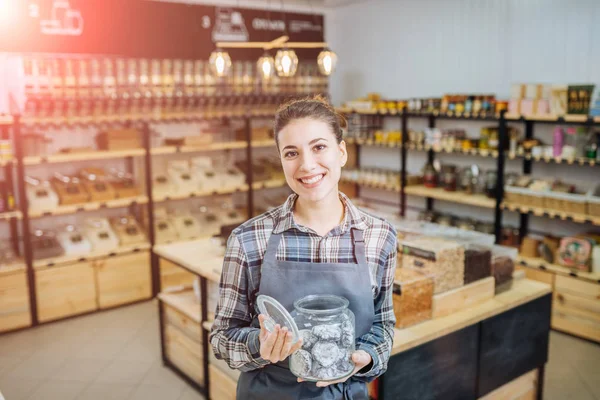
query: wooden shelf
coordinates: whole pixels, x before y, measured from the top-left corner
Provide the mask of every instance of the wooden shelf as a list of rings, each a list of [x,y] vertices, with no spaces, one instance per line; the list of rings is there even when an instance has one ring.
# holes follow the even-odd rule
[[[11,212],[6,212],[0,213],[0,221],[7,220],[7,221],[13,218],[18,219],[20,220],[22,217],[22,213],[19,211],[9,211]]]
[[[590,223],[594,225],[600,226],[600,217],[597,217],[586,214],[563,212],[546,208],[532,207],[508,202],[504,202],[501,206],[507,210],[518,212],[524,214],[531,214],[535,216],[552,218],[555,219],[568,220],[579,223]]]
[[[203,330],[204,329],[210,332],[214,323],[214,321],[206,321],[202,323]]]
[[[363,181],[354,181],[342,179],[342,182],[352,184],[358,185],[363,187],[367,187],[375,189],[385,190],[400,193],[401,189],[400,186],[391,185],[377,184],[368,183]]]
[[[520,121],[543,122],[562,122],[582,124],[583,123],[600,123],[600,117],[593,117],[586,115],[568,114],[560,116],[554,114],[540,115],[530,115],[508,114],[508,113],[504,115],[506,119],[512,121]]]
[[[560,275],[573,277],[595,283],[600,283],[600,273],[590,273],[567,268],[556,264],[551,264],[540,258],[531,258],[518,255],[517,260],[522,266],[530,268],[553,272]]]
[[[217,151],[237,149],[247,148],[247,143],[243,141],[235,141],[233,142],[217,142],[202,146],[164,146],[152,148],[150,151],[152,155],[161,155],[183,153],[205,152],[212,151]]]
[[[14,272],[21,271],[25,271],[26,269],[26,265],[24,261],[23,260],[19,260],[19,261],[13,264],[9,265],[0,265],[0,276],[4,275],[5,274],[10,274]]]
[[[275,144],[275,139],[266,139],[262,140],[253,140],[251,143],[252,147],[274,147],[276,143]]]
[[[185,290],[187,291],[175,292],[162,292],[158,294],[159,300],[168,305],[174,308],[185,315],[189,318],[197,323],[201,323],[201,307],[193,290]]]
[[[422,185],[414,185],[405,187],[405,194],[423,197],[429,197],[435,199],[457,203],[465,204],[485,208],[495,208],[495,200],[482,195],[470,195],[463,192],[448,192],[441,188],[428,188]]]
[[[531,160],[538,162],[553,163],[559,164],[578,165],[583,166],[587,165],[591,166],[600,165],[596,160],[585,158],[568,159],[564,159],[557,157],[543,157],[539,156],[534,158],[531,154],[527,154],[524,159]]]
[[[213,282],[219,283],[222,270],[224,256],[217,253],[211,240],[203,239],[199,240],[154,246],[154,253],[163,258],[197,275],[203,276]],[[201,253],[202,257],[197,256]]]
[[[248,191],[248,185],[245,185],[238,187],[222,188],[217,190],[209,191],[204,191],[192,192],[185,194],[166,195],[154,196],[153,198],[154,202],[161,202],[173,200],[179,200],[190,199],[198,197],[203,197],[215,195],[232,194],[232,193]]]
[[[148,202],[148,198],[145,196],[137,196],[139,197],[126,198],[110,200],[102,202],[90,202],[71,205],[63,205],[51,210],[39,211],[37,210],[29,212],[29,218],[37,218],[49,216],[72,214],[79,212],[83,212],[94,211],[107,208],[107,209],[127,207],[136,204],[144,204]]]
[[[50,258],[39,260],[35,260],[33,263],[33,267],[37,269],[41,268],[62,266],[80,262],[103,259],[125,254],[133,253],[150,249],[151,247],[149,243],[141,243],[136,245],[120,247],[110,252],[94,252],[84,255],[66,255],[54,258]]]
[[[265,189],[282,187],[286,185],[287,183],[285,179],[285,178],[281,179],[273,179],[265,181],[253,182],[253,190],[258,190]]]
[[[136,157],[145,155],[145,149],[129,149],[127,150],[119,150],[105,151],[101,150],[90,152],[81,152],[58,154],[43,156],[30,156],[24,157],[23,161],[24,165],[35,165],[47,163],[62,163],[80,161],[98,160],[131,157]]]
[[[352,138],[347,138],[343,140],[345,140],[347,144],[365,146],[379,147],[386,148],[398,149],[402,147],[400,142],[396,143],[378,143],[373,140],[358,139]]]

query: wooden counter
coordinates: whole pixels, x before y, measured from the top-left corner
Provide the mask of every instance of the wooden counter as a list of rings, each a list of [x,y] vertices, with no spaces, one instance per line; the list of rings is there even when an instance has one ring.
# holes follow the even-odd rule
[[[497,315],[530,301],[551,293],[551,286],[525,278],[514,282],[512,289],[500,294],[485,302],[441,318],[430,320],[402,329],[395,329],[394,343],[392,351],[393,355],[420,345]]]
[[[479,398],[494,399],[502,397],[497,392],[535,373],[538,399],[542,394],[544,365],[547,361],[550,321],[551,285],[527,279],[513,281],[512,288],[480,304],[449,315],[402,329],[395,329],[394,343],[387,371],[379,380],[378,391],[380,400],[400,398],[421,399],[475,399]],[[201,315],[207,315],[205,294],[208,281],[219,282],[222,269],[223,255],[219,254],[211,240],[203,239],[188,242],[156,246],[154,252],[159,256],[199,276],[203,294],[200,304],[184,300],[181,294],[163,294],[159,297],[166,306],[176,308],[202,327],[204,360],[208,360],[208,330],[211,321]],[[209,394],[211,381],[208,377],[198,389]],[[173,366],[167,359],[164,364]],[[186,307],[179,307],[182,300]],[[206,364],[205,372],[211,368]]]

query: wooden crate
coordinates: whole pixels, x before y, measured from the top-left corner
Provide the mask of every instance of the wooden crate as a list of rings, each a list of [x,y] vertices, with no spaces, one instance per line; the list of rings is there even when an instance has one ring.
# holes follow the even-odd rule
[[[172,325],[167,324],[164,328],[164,344],[167,357],[170,361],[191,379],[201,385],[204,384],[202,348],[200,344],[192,340],[184,333]]]
[[[479,400],[536,400],[538,374],[537,370],[533,370],[506,384],[483,397]]]
[[[28,326],[32,323],[30,310],[28,288],[26,273],[24,269],[22,270],[11,271],[0,274],[0,332],[17,329]]]
[[[433,301],[432,318],[438,318],[443,317],[466,308],[474,306],[493,298],[495,294],[495,281],[493,277],[488,277],[458,288],[437,294],[433,296]]]
[[[98,291],[98,303],[100,308],[106,308],[150,298],[152,294],[150,256],[148,251],[140,251],[142,252],[119,255],[102,260],[95,261],[96,276]]]
[[[69,265],[56,267],[45,267],[35,270],[35,286],[39,321],[44,322],[92,311],[97,309],[95,276],[92,262],[80,262]]]
[[[215,365],[210,364],[209,367],[210,390],[209,397],[213,400],[236,400],[237,381],[224,372]]]
[[[583,281],[580,279],[557,275],[555,279],[555,289],[553,295],[552,328],[579,336],[588,339],[600,342],[600,284]]]
[[[196,276],[190,272],[163,258],[160,258],[160,262],[159,264],[160,268],[161,290],[162,291],[169,288],[176,287],[187,286],[191,287]]]
[[[202,342],[202,329],[201,325],[176,309],[164,303],[164,316],[165,324],[176,328],[187,336],[191,340],[197,342],[199,346]]]

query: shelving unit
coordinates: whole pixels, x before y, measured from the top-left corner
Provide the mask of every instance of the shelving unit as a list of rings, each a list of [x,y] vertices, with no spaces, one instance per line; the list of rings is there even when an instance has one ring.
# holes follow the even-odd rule
[[[492,209],[495,207],[495,201],[483,195],[474,194],[470,195],[460,192],[448,192],[441,188],[428,188],[422,185],[416,185],[412,186],[406,186],[405,190],[405,194],[429,198],[456,203],[463,204]]]
[[[578,166],[593,168],[599,164],[594,160],[586,159],[570,160],[540,157],[534,157],[529,154],[512,154],[502,150],[507,148],[506,123],[522,122],[525,126],[525,139],[533,138],[533,124],[558,124],[563,123],[590,126],[595,126],[600,123],[600,117],[591,118],[587,116],[569,115],[562,117],[549,116],[545,117],[533,116],[525,117],[505,114],[493,115],[464,115],[433,113],[410,113],[403,110],[396,113],[382,113],[376,110],[360,111],[341,108],[337,111],[359,114],[364,118],[380,118],[388,116],[400,117],[402,132],[408,132],[408,118],[428,118],[429,127],[435,127],[435,119],[491,121],[498,123],[500,143],[497,152],[477,149],[447,151],[443,149],[435,149],[430,146],[415,146],[408,143],[406,135],[402,135],[402,144],[376,143],[371,140],[349,138],[348,144],[359,146],[376,146],[384,148],[401,149],[401,184],[399,190],[401,194],[400,213],[404,215],[406,207],[406,194],[427,198],[427,209],[432,210],[434,199],[495,210],[494,222],[497,242],[499,241],[502,224],[503,211],[519,212],[520,216],[520,237],[527,236],[530,215],[569,221],[596,226],[600,226],[600,218],[591,215],[559,211],[548,208],[533,207],[504,201],[504,165],[506,160],[520,159],[523,163],[523,173],[530,174],[534,163],[547,163]],[[541,259],[519,257],[520,266],[525,270],[529,278],[551,284],[554,288],[552,328],[600,342],[600,303],[597,299],[600,294],[600,275],[596,273],[587,273],[548,263]],[[426,151],[430,162],[437,153],[451,153],[495,158],[498,176],[496,198],[491,199],[481,195],[474,196],[459,192],[447,192],[440,188],[427,188],[422,185],[407,186],[406,159],[408,151]],[[376,185],[369,185],[364,182],[352,182],[358,186],[368,186],[387,189]]]
[[[147,204],[148,200],[147,196],[136,196],[138,197],[125,198],[121,198],[99,202],[89,202],[77,204],[59,206],[53,209],[41,211],[36,210],[34,211],[29,211],[29,218],[31,219],[52,216],[65,215],[83,212],[95,211],[103,209],[123,208],[138,205]]]

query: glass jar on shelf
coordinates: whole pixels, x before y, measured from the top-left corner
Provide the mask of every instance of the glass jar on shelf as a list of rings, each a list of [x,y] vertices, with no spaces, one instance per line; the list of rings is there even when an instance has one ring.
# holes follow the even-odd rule
[[[497,189],[497,172],[494,170],[489,170],[486,172],[485,185],[485,193],[488,198],[495,198]]]
[[[452,165],[445,165],[442,169],[442,176],[443,186],[445,191],[457,191],[457,184],[458,178],[456,170],[456,166]]]
[[[423,178],[424,186],[429,188],[433,188],[437,187],[438,179],[437,172],[435,168],[432,163],[429,163],[425,165],[423,172]]]

